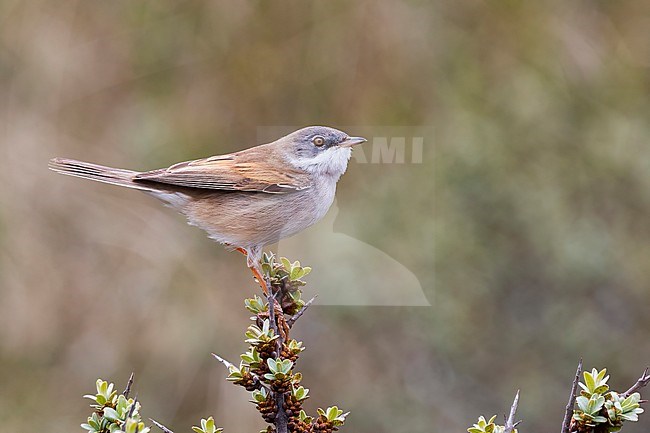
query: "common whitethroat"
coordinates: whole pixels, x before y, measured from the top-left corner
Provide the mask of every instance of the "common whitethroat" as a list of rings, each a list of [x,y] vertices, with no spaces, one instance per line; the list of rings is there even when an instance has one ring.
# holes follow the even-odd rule
[[[143,172],[113,168],[65,158],[50,159],[49,168],[56,172],[139,190],[155,197],[187,217],[189,223],[206,231],[210,238],[247,255],[247,263],[263,290],[268,292],[260,267],[263,247],[295,234],[314,224],[324,216],[333,202],[338,180],[346,170],[352,147],[367,141],[361,137],[351,137],[339,130],[321,126],[311,126],[296,131],[273,142],[256,146],[238,152],[178,163],[166,168]]]

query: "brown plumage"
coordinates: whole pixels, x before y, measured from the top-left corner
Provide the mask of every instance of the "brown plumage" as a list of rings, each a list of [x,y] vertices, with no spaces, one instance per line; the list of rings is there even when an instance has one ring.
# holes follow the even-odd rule
[[[278,171],[277,167],[274,162],[283,157],[277,153],[282,149],[272,144],[267,144],[231,154],[178,163],[168,168],[139,173],[134,176],[135,181],[147,180],[166,184],[196,188],[208,189],[276,193],[285,193],[304,189],[310,187],[311,181],[308,173],[302,170],[284,166],[282,171]]]
[[[259,265],[263,247],[292,235],[315,223],[323,217],[333,201],[337,182],[346,169],[352,146],[364,142],[363,138],[351,137],[340,131],[325,127],[308,127],[297,131],[276,141],[234,153],[178,163],[166,168],[143,172],[114,168],[63,158],[55,158],[50,161],[49,168],[59,173],[140,190],[161,200],[187,217],[189,222],[205,230],[212,239],[247,252],[249,266],[263,286]]]

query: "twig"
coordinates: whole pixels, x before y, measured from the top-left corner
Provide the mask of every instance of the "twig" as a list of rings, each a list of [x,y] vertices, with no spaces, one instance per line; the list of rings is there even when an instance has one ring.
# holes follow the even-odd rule
[[[646,367],[642,374],[635,384],[630,387],[622,396],[624,398],[628,397],[635,392],[644,387],[650,383],[650,378],[649,367]]]
[[[131,389],[132,385],[134,381],[134,373],[133,371],[130,375],[129,379],[128,379],[126,387],[122,394],[124,395],[124,397],[128,399]]]
[[[288,417],[283,407],[284,403],[284,394],[280,393],[276,393],[276,403],[278,407],[278,411],[274,422],[278,433],[288,433]]]
[[[571,393],[567,404],[561,432],[564,433],[569,433],[570,425],[571,421],[576,398],[576,392],[578,385],[580,375],[582,371],[583,362],[581,357],[576,371],[575,377],[572,384]]]
[[[271,293],[267,294],[267,299],[269,307],[269,320],[271,329],[273,330],[275,335],[279,335],[276,322],[275,319],[275,310],[274,306],[275,300],[275,295]]]
[[[316,295],[310,299],[296,314],[287,320],[287,325],[291,328],[295,323],[305,312],[311,305],[315,300],[318,295]]]
[[[279,360],[283,342],[283,338],[278,329],[278,325],[275,319],[275,307],[276,297],[278,292],[273,293],[272,285],[270,283],[270,279],[266,276],[266,281],[268,282],[269,292],[267,295],[267,299],[269,306],[269,319],[271,328],[278,337],[276,340],[276,350],[277,354],[276,356]],[[273,392],[275,401],[278,409],[274,422],[277,433],[288,433],[288,419],[284,407],[284,395],[281,393]],[[282,310],[280,304],[280,312]]]
[[[228,369],[229,369],[232,367],[234,367],[234,365],[218,355],[214,353],[212,353],[212,356],[220,362]]]
[[[166,427],[155,420],[151,418],[149,418],[150,421],[165,433],[174,433],[174,432]]]
[[[132,404],[129,409],[129,411],[125,420],[127,420],[132,417],[132,416],[135,411],[136,407],[138,403],[137,396],[136,396]]]
[[[522,422],[520,421],[515,422],[515,416],[518,406],[520,392],[518,390],[515,397],[511,407],[510,412],[505,425],[504,433],[512,433],[516,427],[518,425]]]
[[[267,294],[267,299],[269,306],[269,314],[270,328],[274,331],[274,335],[277,335],[276,344],[277,356],[279,357],[281,352],[282,344],[284,343],[281,332],[279,332],[278,325],[275,318],[275,305],[277,293],[272,293],[272,289],[269,289],[269,294]],[[281,305],[280,308],[281,311]]]

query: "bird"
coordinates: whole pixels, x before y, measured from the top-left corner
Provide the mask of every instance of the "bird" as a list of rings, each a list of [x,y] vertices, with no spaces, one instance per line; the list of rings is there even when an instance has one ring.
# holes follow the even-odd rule
[[[177,163],[168,167],[142,172],[104,166],[72,159],[58,157],[49,160],[49,168],[55,172],[138,190],[156,198],[185,216],[190,224],[203,229],[210,238],[224,245],[230,250],[236,250],[246,255],[248,266],[264,292],[268,295],[268,288],[262,273],[261,262],[264,247],[304,230],[323,218],[334,201],[337,183],[346,170],[354,146],[367,142],[366,138],[350,136],[341,130],[323,126],[309,126],[291,133],[272,142],[251,147],[237,152]]]

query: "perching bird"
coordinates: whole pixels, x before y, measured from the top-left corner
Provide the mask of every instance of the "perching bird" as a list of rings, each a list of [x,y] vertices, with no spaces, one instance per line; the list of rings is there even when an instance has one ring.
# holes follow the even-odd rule
[[[351,137],[341,131],[329,127],[314,126],[301,129],[271,143],[260,145],[234,153],[178,163],[167,168],[144,172],[113,168],[64,158],[53,158],[48,166],[56,172],[140,190],[159,199],[187,217],[189,223],[206,231],[210,238],[246,254],[248,264],[263,290],[267,291],[260,267],[263,247],[295,234],[314,224],[324,216],[333,202],[338,180],[346,170],[352,146],[365,142],[363,137]]]

